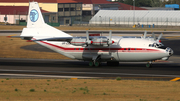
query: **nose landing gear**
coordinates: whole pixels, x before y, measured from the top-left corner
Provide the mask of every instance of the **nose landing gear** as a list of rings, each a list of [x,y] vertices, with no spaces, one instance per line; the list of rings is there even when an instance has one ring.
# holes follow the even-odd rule
[[[147,68],[151,68],[152,66],[152,61],[149,61],[146,65]]]

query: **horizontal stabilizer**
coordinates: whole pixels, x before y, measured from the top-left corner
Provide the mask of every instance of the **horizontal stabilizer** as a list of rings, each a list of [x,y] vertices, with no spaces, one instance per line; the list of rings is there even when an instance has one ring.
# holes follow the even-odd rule
[[[74,38],[72,37],[56,37],[54,38],[47,38],[43,39],[33,40],[34,41],[65,41],[69,42]]]
[[[13,38],[20,38],[26,40],[30,40],[34,37],[32,36],[8,36],[6,37]]]

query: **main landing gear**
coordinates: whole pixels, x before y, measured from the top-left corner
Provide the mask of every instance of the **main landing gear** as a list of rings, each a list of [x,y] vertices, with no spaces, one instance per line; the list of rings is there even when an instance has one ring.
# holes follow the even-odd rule
[[[146,65],[147,68],[151,68],[152,66],[152,61],[149,61]]]
[[[99,67],[101,63],[97,61],[96,62],[90,61],[89,64],[89,66],[92,66],[90,67],[94,66]]]
[[[94,66],[99,67],[101,63],[100,64],[101,55],[99,55],[94,57],[93,56],[92,61],[89,62],[89,66]]]

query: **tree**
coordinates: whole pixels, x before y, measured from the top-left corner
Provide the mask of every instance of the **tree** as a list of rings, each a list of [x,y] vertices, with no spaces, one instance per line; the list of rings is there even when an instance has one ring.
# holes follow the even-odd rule
[[[160,0],[151,0],[151,6],[154,7],[164,7],[164,5],[162,1]]]
[[[125,0],[124,3],[129,5],[133,5],[133,0]]]
[[[171,0],[162,2],[163,4],[164,7],[166,4],[179,4],[180,6],[180,0]]]
[[[151,0],[135,0],[135,6],[140,7],[151,7]],[[125,0],[124,3],[126,4],[133,5],[134,0]]]
[[[180,0],[167,0],[169,1],[165,1],[162,3],[167,4],[179,4],[180,6]]]
[[[124,0],[117,0],[117,2],[125,3],[124,2]]]

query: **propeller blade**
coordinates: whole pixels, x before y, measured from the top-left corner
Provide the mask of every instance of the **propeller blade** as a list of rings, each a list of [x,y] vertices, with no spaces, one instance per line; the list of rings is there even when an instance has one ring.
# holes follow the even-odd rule
[[[143,38],[145,39],[147,34],[147,30],[146,32],[145,30]]]
[[[157,41],[160,40],[163,34],[164,33],[161,33],[158,38]]]
[[[88,42],[89,40],[89,34],[87,29],[86,31],[86,36]]]
[[[89,40],[89,34],[87,29],[86,31],[86,39],[87,37],[86,42],[87,47],[88,45],[89,44],[93,43]]]
[[[112,37],[112,31],[110,29],[109,34],[109,44],[112,44],[112,39],[111,41]]]
[[[156,40],[156,36],[155,36],[154,32],[152,32],[152,36],[154,39],[155,40]]]

